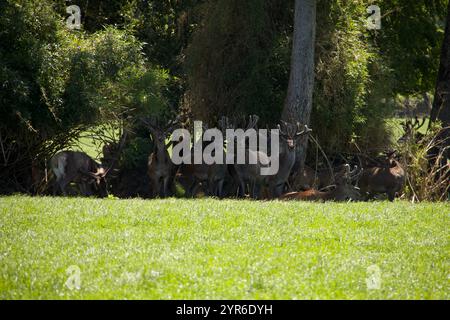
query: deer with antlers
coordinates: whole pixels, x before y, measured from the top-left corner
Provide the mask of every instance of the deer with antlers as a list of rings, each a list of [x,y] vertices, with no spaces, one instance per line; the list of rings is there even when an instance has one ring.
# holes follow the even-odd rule
[[[194,128],[194,140],[196,139],[195,134],[198,130],[200,133],[200,141],[194,141],[193,145],[190,150],[190,159],[189,163],[182,163],[179,168],[177,175],[177,179],[183,186],[185,190],[185,195],[188,197],[195,197],[200,190],[204,190],[205,194],[209,195],[210,186],[209,185],[209,172],[211,165],[207,164],[202,161],[201,163],[195,163],[195,155],[194,157],[195,149],[194,144],[201,145],[201,151],[212,142],[203,140],[206,129],[208,131],[208,127],[205,123],[201,123],[201,128]]]
[[[117,154],[111,161],[107,170],[104,165],[98,163],[84,152],[76,151],[62,151],[54,155],[50,160],[50,167],[56,178],[53,193],[56,194],[59,190],[65,197],[67,194],[67,188],[71,182],[79,186],[80,195],[87,196],[96,195],[100,197],[105,197],[108,195],[107,184],[107,176],[113,171],[125,143],[127,135],[125,132],[122,136],[117,148]]]
[[[268,178],[269,182],[269,189],[272,198],[278,198],[283,194],[285,185],[288,181],[291,171],[295,163],[296,156],[296,152],[295,150],[297,141],[301,138],[307,136],[312,131],[307,125],[301,126],[299,122],[295,125],[282,121],[280,125],[278,125],[280,141],[280,147],[279,156],[280,168],[277,174]]]
[[[107,189],[106,176],[107,172],[103,167],[84,152],[70,151],[63,151],[58,153],[50,159],[50,163],[51,169],[56,178],[54,190],[54,195],[56,195],[58,189],[65,196],[67,196],[67,186],[71,183],[78,185],[81,195],[88,196],[95,194],[101,197],[107,197]]]
[[[245,162],[240,164],[237,160],[238,154],[233,151],[234,163],[235,163],[230,169],[230,173],[236,181],[238,188],[238,196],[243,197],[248,189],[251,198],[260,199],[262,188],[267,178],[261,174],[261,168],[267,168],[270,164],[270,159],[265,151],[257,150],[257,124],[259,117],[255,115],[250,115],[248,123],[243,136],[234,135],[234,139],[231,143],[236,144],[239,150],[243,151]]]
[[[166,139],[172,132],[175,125],[175,121],[171,121],[167,125],[163,125],[154,118],[144,119],[142,121],[148,128],[153,141],[153,152],[149,155],[148,162],[148,168],[147,172],[150,180],[152,198],[158,196],[162,198],[169,196],[172,182],[177,168],[173,163],[168,152],[168,148],[171,144],[170,142],[166,144]]]
[[[321,191],[314,189],[310,189],[305,191],[288,193],[281,196],[280,199],[285,200],[293,200],[316,201],[338,201],[361,200],[361,196],[358,188],[353,185],[357,180],[363,171],[356,166],[350,171],[350,165],[346,164],[341,171],[336,174],[335,178],[336,184],[332,190],[326,191]]]

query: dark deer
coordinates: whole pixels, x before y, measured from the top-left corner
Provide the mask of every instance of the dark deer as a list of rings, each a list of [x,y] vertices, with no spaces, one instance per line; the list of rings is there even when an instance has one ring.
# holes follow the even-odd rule
[[[78,185],[81,195],[88,196],[95,194],[101,197],[107,197],[107,189],[106,176],[108,172],[104,168],[85,153],[76,151],[62,151],[53,156],[50,161],[51,170],[52,170],[56,178],[54,190],[55,195],[58,189],[65,196],[67,196],[67,187],[70,183],[74,183]]]
[[[394,157],[396,151],[386,153],[386,160],[384,164],[375,167],[365,168],[359,181],[359,186],[363,195],[367,195],[367,198],[371,198],[374,194],[381,193],[386,193],[388,197],[389,201],[393,201],[398,192],[402,191],[405,181],[405,172],[401,165]]]
[[[105,197],[108,195],[107,184],[107,176],[113,171],[125,143],[127,136],[124,132],[116,150],[117,154],[112,159],[107,170],[104,165],[98,163],[85,153],[78,151],[62,151],[54,155],[50,160],[50,167],[56,178],[53,194],[56,194],[58,190],[65,196],[67,195],[67,186],[71,183],[77,184],[81,195],[86,196],[96,195],[100,197]]]
[[[404,132],[403,136],[397,141],[402,143],[410,141],[417,142],[418,142],[423,138],[423,134],[418,131],[424,126],[424,125],[428,117],[424,117],[420,123],[420,121],[416,115],[413,119],[408,119],[402,123],[402,125]]]
[[[288,193],[281,196],[280,199],[287,200],[319,201],[338,201],[361,200],[361,196],[358,189],[353,184],[361,174],[362,171],[356,166],[351,172],[348,164],[344,166],[342,171],[336,174],[336,184],[334,190],[325,191],[321,191],[314,189],[310,189],[305,191]]]
[[[333,168],[331,170],[327,168],[317,170],[317,171],[306,165],[305,164],[302,174],[299,175],[294,182],[295,185],[302,190],[306,190],[314,188],[320,190],[334,184],[336,175],[337,174],[342,171],[345,165],[341,165]]]
[[[203,162],[203,160],[201,164],[194,164],[194,146],[192,146],[191,151],[191,163],[185,163],[181,164],[179,169],[177,178],[179,182],[184,186],[186,197],[195,197],[199,190],[203,190],[208,196],[210,190],[209,185],[209,171],[211,166]],[[208,128],[207,124],[203,124],[201,140],[202,150],[212,142],[202,140],[204,133]]]
[[[266,152],[251,149],[250,142],[246,136],[244,141],[239,141],[236,139],[231,143],[235,143],[238,148],[244,148],[245,160],[245,164],[237,164],[237,152],[234,153],[235,163],[230,169],[230,174],[236,179],[236,183],[238,186],[238,192],[239,196],[243,197],[248,189],[251,198],[260,199],[262,187],[265,184],[266,176],[261,175],[261,168],[269,166],[270,160]],[[255,115],[250,115],[248,124],[245,131],[254,130],[257,134],[257,124],[259,117]]]
[[[280,197],[283,194],[285,186],[288,181],[291,171],[295,163],[296,155],[296,145],[298,140],[303,137],[308,135],[312,130],[306,125],[302,126],[298,123],[295,125],[282,121],[280,126],[278,125],[280,141],[279,160],[280,166],[277,174],[268,178],[271,197],[276,198]]]
[[[226,154],[224,149],[224,155],[222,164],[213,164],[208,167],[208,185],[209,195],[214,196],[221,198],[224,196],[224,188],[225,182],[227,177],[230,177],[229,171],[229,167],[226,163]],[[226,129],[233,129],[233,126],[227,117],[223,116],[218,122],[218,127],[222,134],[224,138],[224,148],[226,143],[225,139],[226,135]]]
[[[177,169],[173,163],[167,150],[171,143],[166,144],[167,137],[172,133],[175,123],[170,121],[168,125],[164,126],[159,123],[153,118],[142,120],[149,130],[153,141],[154,148],[148,159],[148,171],[147,171],[150,181],[152,198],[158,196],[162,198],[169,196],[171,185]]]

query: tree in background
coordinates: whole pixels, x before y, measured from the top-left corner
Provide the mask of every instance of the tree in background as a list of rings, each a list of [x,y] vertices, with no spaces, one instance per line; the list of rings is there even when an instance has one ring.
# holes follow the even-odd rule
[[[162,111],[166,106],[162,91],[166,77],[164,72],[148,64],[142,51],[142,43],[126,32],[109,27],[90,35],[77,31],[68,31],[64,24],[64,16],[60,16],[54,3],[50,1],[14,1],[0,2],[0,84],[2,88],[0,92],[0,166],[1,192],[30,191],[33,167],[43,168],[46,160],[57,151],[67,147],[74,141],[78,140],[81,133],[108,121],[120,124],[123,119],[132,122],[134,118]]]
[[[413,1],[407,0],[382,0],[375,3],[380,6],[382,17],[382,29],[372,33],[372,40],[379,49],[379,53],[385,60],[393,75],[392,90],[393,94],[410,95],[433,91],[439,63],[440,45],[445,24],[446,11],[448,0],[417,0]]]
[[[169,103],[170,108],[175,111],[178,110],[184,94],[186,90],[186,73],[184,68],[184,64],[186,57],[186,49],[191,38],[191,34],[196,28],[200,19],[200,9],[205,0],[161,1],[157,0],[147,1],[138,0],[140,1],[132,1],[128,6],[124,7],[123,14],[127,22],[127,28],[131,30],[145,45],[143,49],[150,63],[159,66],[168,72],[168,81],[165,96]]]
[[[431,114],[430,121],[435,122],[436,120],[440,120],[443,128],[438,137],[443,142],[438,145],[442,150],[446,150],[443,148],[450,148],[450,1],[449,3],[447,13],[446,27],[442,46],[439,71],[437,78],[435,94]],[[448,165],[448,161],[450,161],[450,149],[447,149],[444,153],[445,157],[442,161],[442,165]],[[433,150],[433,153],[437,154],[436,150]]]
[[[447,127],[450,126],[450,55],[450,1],[448,7],[444,38],[442,44],[439,70],[437,77],[435,93],[430,121],[441,120],[443,127]]]
[[[309,125],[313,102],[314,77],[315,71],[314,57],[316,37],[316,0],[295,0],[295,14],[290,76],[287,92],[287,95],[282,115],[282,119],[288,122],[294,123],[298,122],[302,124]],[[297,155],[296,159],[297,167],[301,170],[303,169],[307,150],[308,139],[303,139],[298,144],[296,149]]]
[[[285,70],[282,66],[284,58],[279,49],[284,45],[283,40],[277,37],[274,20],[279,10],[287,8],[277,5],[285,2],[251,0],[247,1],[231,0],[213,0],[206,3],[202,9],[204,17],[201,24],[194,33],[186,53],[187,80],[188,84],[187,100],[196,118],[213,123],[220,115],[235,116],[243,116],[250,113],[256,113],[262,118],[262,122],[274,123],[279,116],[283,98],[280,86],[284,87],[287,81],[283,81]]]

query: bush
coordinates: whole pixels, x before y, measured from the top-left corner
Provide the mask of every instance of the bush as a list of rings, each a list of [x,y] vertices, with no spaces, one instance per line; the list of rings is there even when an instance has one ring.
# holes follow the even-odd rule
[[[62,17],[57,14],[52,1],[14,1],[0,2],[0,39],[0,84],[2,88],[0,92],[0,141],[2,145],[0,194],[18,191],[27,192],[34,183],[31,172],[44,167],[47,160],[57,151],[65,148],[78,139],[82,133],[104,122],[109,121],[121,127],[131,125],[138,116],[164,112],[166,105],[162,92],[167,77],[165,71],[149,66],[142,51],[143,44],[126,32],[110,27],[90,35],[77,31],[70,31],[65,28]]]
[[[426,134],[422,134],[415,132],[401,143],[398,147],[403,160],[403,165],[407,174],[405,196],[414,202],[427,201],[444,201],[449,199],[450,193],[450,186],[449,182],[450,176],[450,164],[448,161],[449,148],[442,148],[444,138],[440,134],[444,131],[438,126],[433,126]],[[446,139],[450,138],[447,135]]]

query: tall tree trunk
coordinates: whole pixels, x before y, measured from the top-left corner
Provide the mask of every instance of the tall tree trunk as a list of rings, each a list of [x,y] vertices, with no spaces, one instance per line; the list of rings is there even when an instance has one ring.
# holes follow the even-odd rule
[[[441,120],[444,127],[450,126],[450,2],[449,2],[446,22],[446,26],[442,48],[440,62],[440,64],[436,86],[434,99],[430,117],[431,121]]]
[[[294,123],[309,124],[312,106],[313,91],[314,85],[314,56],[316,25],[316,0],[295,0],[295,14],[290,76],[287,95],[281,118],[285,121]],[[306,155],[308,139],[302,139],[297,146],[295,169],[299,170],[303,170]]]
[[[437,119],[441,121],[444,128],[450,126],[450,3],[449,1],[445,31],[440,60],[440,64],[436,86],[434,99],[430,117],[431,122],[436,121]],[[438,148],[444,148],[450,146],[450,129],[449,128],[442,130],[438,138],[444,142]],[[446,160],[450,158],[450,151],[448,148],[444,155],[447,159],[443,160],[442,165],[446,164]],[[432,156],[437,156],[437,152],[434,147],[432,150]]]

